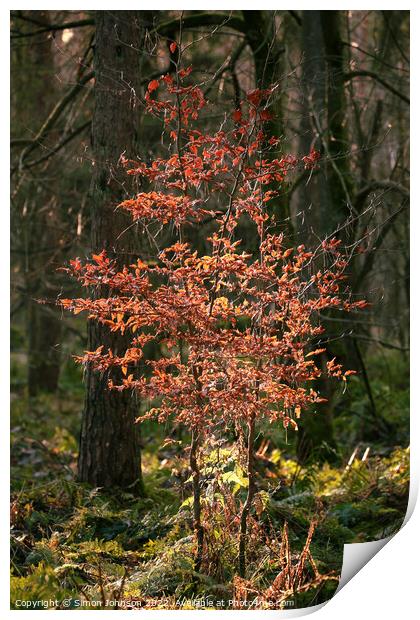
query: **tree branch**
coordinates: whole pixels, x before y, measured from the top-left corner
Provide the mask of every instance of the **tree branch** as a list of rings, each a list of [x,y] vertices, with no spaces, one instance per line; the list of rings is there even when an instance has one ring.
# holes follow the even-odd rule
[[[36,160],[31,161],[26,164],[23,164],[25,168],[30,168],[36,165],[38,165],[49,159],[50,157],[60,150],[77,136],[81,133],[87,128],[91,126],[91,119],[81,125],[77,128],[70,134],[60,142],[45,155]]]
[[[351,71],[344,74],[343,78],[345,82],[354,79],[358,77],[369,77],[373,79],[379,83],[385,88],[409,105],[410,105],[410,99],[387,82],[380,77],[377,73],[371,71],[363,70],[357,70],[355,71]]]
[[[40,146],[40,144],[45,137],[47,133],[55,123],[68,104],[73,100],[82,89],[94,76],[94,72],[92,70],[77,82],[55,106],[42,126],[39,130],[35,137],[27,147],[22,152],[20,159],[20,166],[22,166],[25,159],[33,150]]]
[[[190,28],[208,26],[218,26],[225,25],[246,35],[247,31],[245,21],[238,17],[233,16],[229,13],[219,13],[200,12],[182,17],[182,28]],[[164,36],[170,36],[179,26],[180,19],[175,19],[157,25],[155,29],[156,32]]]
[[[400,184],[390,180],[386,180],[382,181],[373,181],[368,184],[360,190],[356,195],[354,202],[354,206],[359,213],[364,203],[369,194],[376,190],[391,190],[399,192],[403,197],[408,199],[410,195],[409,190],[404,186]]]
[[[67,29],[71,29],[80,27],[84,27],[94,25],[94,19],[90,18],[90,19],[79,20],[68,22],[61,24],[53,24],[46,26],[34,31],[28,32],[24,32],[12,35],[11,39],[25,38],[30,37],[49,32],[61,31]],[[25,18],[19,15],[13,15],[14,18],[22,19],[26,21]]]
[[[245,38],[232,53],[228,56],[223,64],[219,68],[212,77],[210,85],[207,88],[204,93],[205,97],[207,95],[217,80],[223,76],[226,71],[233,71],[236,63],[243,51],[247,43]]]
[[[398,40],[398,38],[395,34],[387,15],[387,11],[383,10],[384,11],[381,11],[388,29],[395,45],[399,51],[404,60],[409,64],[410,64],[410,60],[405,53]]]
[[[32,141],[31,139],[19,138],[15,138],[10,140],[10,146],[11,148],[16,147],[23,147],[28,145],[32,143]]]
[[[398,350],[401,351],[408,351],[411,349],[408,347],[399,346],[397,345],[386,341],[380,340],[382,339],[373,338],[359,334],[346,334],[346,338],[350,338],[354,340],[360,340],[372,343],[377,344],[385,348]]]
[[[358,52],[366,55],[372,58],[377,62],[388,68],[398,71],[409,73],[407,69],[393,65],[389,64],[383,60],[378,56],[362,48],[361,48],[359,44],[353,43],[346,41],[342,41],[342,45],[347,47]]]
[[[391,230],[398,215],[404,211],[404,200],[403,205],[386,220],[377,238],[374,246],[368,253],[365,259],[361,272],[357,276],[357,282],[354,287],[354,292],[357,292],[360,288],[366,277],[372,269],[377,251],[383,244],[387,235]]]
[[[301,18],[296,11],[292,10],[289,10],[288,12],[293,18],[298,25],[299,26],[303,25],[302,24],[302,20]]]

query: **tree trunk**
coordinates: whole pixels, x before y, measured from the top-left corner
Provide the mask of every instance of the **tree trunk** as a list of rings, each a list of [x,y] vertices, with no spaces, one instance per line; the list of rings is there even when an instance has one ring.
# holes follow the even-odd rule
[[[193,486],[193,522],[196,541],[196,550],[194,566],[195,571],[199,573],[203,559],[204,541],[204,530],[201,521],[201,502],[200,479],[200,469],[198,464],[198,460],[199,437],[197,431],[192,430],[190,450],[190,467],[192,472]]]
[[[332,207],[327,233],[333,232],[334,228],[342,224],[349,215],[352,198],[352,180],[349,165],[349,149],[347,109],[345,92],[343,47],[341,31],[341,11],[333,10],[320,11],[324,42],[327,73],[327,100],[328,122],[327,147],[328,162],[327,175]]]
[[[92,142],[94,165],[91,202],[92,206],[92,251],[99,252],[104,248],[110,257],[116,260],[120,267],[133,261],[132,253],[135,248],[135,240],[130,231],[122,234],[129,224],[126,217],[114,208],[126,195],[127,177],[117,164],[123,151],[129,158],[136,154],[138,108],[136,104],[140,74],[140,51],[144,34],[140,11],[97,11],[94,57],[95,83],[95,105],[92,128]],[[81,428],[78,473],[80,481],[107,488],[135,486],[142,492],[139,432],[134,422],[138,414],[136,399],[129,391],[117,392],[107,390],[107,382],[110,377],[88,370],[86,378],[86,396]],[[105,351],[109,348],[117,355],[122,355],[129,345],[129,338],[118,333],[110,333],[106,327],[90,322],[88,326],[88,350],[94,350],[103,344]],[[108,291],[98,291],[101,297]]]
[[[329,357],[326,352],[321,355],[321,366],[324,376],[320,378],[316,381],[316,387],[322,397],[327,399],[327,402],[320,403],[311,411],[307,411],[303,417],[299,422],[297,438],[297,456],[299,463],[304,464],[314,458],[332,462],[336,460],[335,450],[337,446],[334,436],[334,428],[333,424],[335,399],[337,384],[336,380],[326,376],[326,364]]]
[[[335,152],[331,145],[335,141],[330,139],[332,110],[333,106],[329,104],[329,98],[333,93],[333,87],[329,81],[334,77],[328,70],[325,39],[322,14],[326,11],[302,11],[302,49],[303,53],[302,72],[302,99],[300,153],[307,153],[312,147],[321,152],[322,158],[319,171],[312,175],[309,184],[304,180],[296,190],[294,207],[299,221],[301,217],[304,224],[303,241],[309,246],[318,244],[320,238],[325,238],[339,222],[341,218],[338,206],[341,199],[335,192],[336,173],[330,162],[331,149]],[[322,396],[328,398],[328,402],[318,404],[315,411],[308,411],[299,423],[297,442],[297,455],[299,462],[303,463],[315,456],[329,460],[335,455],[330,449],[335,447],[333,427],[333,413],[332,400],[334,393],[334,386],[329,378],[322,378],[317,381],[317,386]],[[322,363],[325,368],[327,359],[324,353]]]
[[[54,196],[60,193],[60,181],[48,170],[43,172],[49,176],[48,184],[40,183],[37,175],[16,174],[13,180],[13,188],[20,215],[15,214],[14,226],[19,228],[19,242],[11,245],[20,252],[23,281],[23,292],[25,303],[25,325],[27,349],[27,375],[28,395],[33,397],[42,392],[54,393],[57,389],[60,370],[60,359],[61,319],[58,311],[39,304],[36,299],[56,298],[60,290],[55,273],[60,238],[58,232],[61,214]],[[46,110],[50,110],[55,104],[57,92],[52,83],[45,89],[45,80],[51,80],[56,71],[52,38],[43,34],[35,45],[12,48],[11,62],[14,79],[12,86],[12,129],[17,135],[33,137],[44,120]],[[28,17],[39,20],[48,27],[50,20],[49,11],[28,11]],[[53,133],[49,138],[53,141]]]
[[[275,85],[276,89],[272,97],[273,102],[268,109],[273,118],[264,124],[267,137],[275,136],[284,139],[285,134],[282,105],[282,93],[283,85],[281,81],[283,76],[285,65],[285,48],[279,43],[279,33],[277,32],[276,11],[252,10],[242,11],[246,28],[246,36],[253,53],[255,72],[255,84],[257,89],[267,89]],[[269,214],[274,216],[276,223],[280,226],[279,230],[288,230],[289,234],[293,233],[289,207],[289,201],[286,193],[282,193],[278,183],[273,183],[266,187],[270,190],[280,190],[280,194],[269,202],[267,208]],[[287,145],[283,142],[280,147],[285,153]]]
[[[248,491],[246,499],[242,509],[240,520],[239,556],[238,568],[240,577],[244,578],[246,573],[246,569],[247,559],[246,554],[248,523],[248,519],[255,493],[255,478],[254,455],[255,427],[255,417],[252,416],[248,424],[247,447],[247,467]]]

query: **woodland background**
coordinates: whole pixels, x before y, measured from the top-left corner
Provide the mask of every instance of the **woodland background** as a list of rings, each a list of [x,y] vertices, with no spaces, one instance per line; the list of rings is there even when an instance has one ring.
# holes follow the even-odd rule
[[[107,601],[139,601],[144,606],[179,607],[178,600],[205,595],[209,599],[246,599],[246,591],[267,592],[279,569],[267,544],[257,546],[253,571],[246,584],[235,581],[233,535],[222,524],[212,534],[212,556],[207,576],[192,574],[190,528],[185,503],[190,495],[182,432],[147,421],[139,428],[132,423],[143,404],[103,391],[100,378],[77,367],[71,356],[99,345],[99,336],[90,329],[88,346],[85,319],[64,315],[55,305],[56,298],[78,296],[78,289],[59,268],[76,256],[85,257],[106,247],[116,252],[128,220],[113,209],[134,190],[118,163],[121,153],[150,161],[161,153],[161,127],[144,112],[143,97],[149,81],[173,69],[175,53],[169,43],[183,39],[185,64],[191,64],[213,106],[206,125],[217,130],[225,115],[233,112],[246,91],[278,83],[270,130],[281,137],[284,152],[303,156],[315,147],[322,155],[316,170],[300,170],[285,183],[273,211],[292,245],[315,243],[337,230],[352,254],[350,277],[353,290],[372,304],[362,317],[332,318],[326,325],[329,352],[359,373],[343,388],[327,381],[323,387],[329,402],[315,415],[305,416],[296,437],[272,427],[259,435],[259,487],[266,493],[260,516],[265,528],[285,542],[284,523],[288,523],[291,568],[298,563],[315,514],[318,522],[310,542],[314,566],[307,568],[300,591],[283,592],[283,600],[301,607],[327,599],[336,588],[343,543],[379,539],[398,529],[404,517],[408,491],[409,221],[409,11],[232,11],[230,12],[166,11],[11,11],[11,29],[12,391],[12,600],[72,597],[105,605]],[[210,446],[205,459],[224,474],[234,471],[228,445],[216,457]],[[146,239],[129,230],[132,254],[147,258],[152,252]],[[204,249],[212,223],[192,232],[197,248]],[[243,483],[238,475],[225,478],[231,492],[240,501]],[[252,248],[252,231],[244,228],[241,235]],[[151,360],[161,353],[151,348]]]

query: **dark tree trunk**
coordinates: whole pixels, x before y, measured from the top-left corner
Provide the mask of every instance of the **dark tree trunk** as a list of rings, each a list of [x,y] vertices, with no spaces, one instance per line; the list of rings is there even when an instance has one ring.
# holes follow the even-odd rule
[[[316,245],[336,228],[347,217],[346,188],[342,183],[348,183],[345,165],[338,157],[346,151],[345,132],[344,84],[342,80],[342,54],[337,17],[330,11],[302,11],[302,106],[300,151],[304,153],[314,148],[322,153],[320,168],[307,185],[305,179],[297,189],[295,197],[295,209],[298,214],[303,214],[302,220],[304,225],[303,241],[309,245]],[[317,382],[317,389],[328,401],[317,405],[314,411],[308,411],[299,424],[297,447],[297,458],[303,463],[314,457],[333,461],[335,444],[333,422],[334,399],[336,387],[330,378],[320,378]],[[334,355],[328,350],[322,357],[322,364],[325,369],[327,360],[337,353],[334,349]]]
[[[275,20],[275,12],[271,11],[251,10],[246,10],[242,12],[246,26],[246,35],[254,56],[255,74],[256,87],[262,89],[268,88],[281,77],[283,62],[284,49],[279,44],[277,38]]]
[[[321,396],[327,399],[327,402],[320,403],[311,411],[307,411],[299,422],[297,442],[297,457],[299,462],[303,464],[316,458],[321,461],[325,460],[331,462],[336,460],[335,448],[337,447],[334,435],[334,427],[333,425],[335,398],[337,387],[333,380],[325,376],[317,380],[316,387],[319,391]],[[325,374],[326,369],[326,363],[329,357],[327,352],[322,354],[321,367]]]
[[[97,11],[94,59],[95,81],[95,105],[92,129],[94,168],[91,202],[92,206],[92,250],[97,253],[103,249],[121,266],[133,260],[132,252],[135,248],[135,242],[130,230],[122,234],[129,225],[128,219],[115,208],[129,190],[126,176],[117,163],[123,151],[128,157],[136,154],[138,115],[137,99],[140,75],[140,51],[144,35],[141,13],[136,11]],[[107,390],[108,377],[88,370],[86,380],[86,396],[81,429],[78,474],[81,481],[106,488],[136,486],[142,493],[139,432],[134,422],[138,414],[136,399],[129,391],[119,392]],[[121,355],[129,345],[128,338],[117,333],[111,333],[103,326],[91,322],[88,327],[88,350],[94,350],[101,345],[112,350],[114,354]],[[101,290],[100,295],[106,295],[107,291]]]
[[[327,128],[326,107],[326,73],[324,43],[321,22],[320,11],[302,11],[301,42],[303,56],[302,63],[301,86],[301,112],[299,153],[306,154],[313,148],[325,155],[324,143]],[[302,222],[303,234],[302,241],[309,244],[313,242],[318,243],[319,236],[324,234],[330,221],[332,207],[328,190],[326,164],[322,161],[319,171],[312,175],[309,184],[306,177],[295,192],[295,208],[298,222]]]
[[[315,239],[330,234],[345,221],[349,214],[352,197],[352,181],[349,169],[347,119],[347,111],[345,95],[343,46],[341,36],[340,11],[302,11],[302,107],[300,152],[305,153],[311,146],[320,151],[323,157],[320,169],[307,186],[302,182],[296,195],[299,202],[296,208],[297,212],[305,211],[305,223],[309,228],[309,237],[315,234]]]
[[[272,102],[268,109],[272,115],[272,119],[264,124],[267,137],[275,136],[284,139],[285,135],[282,104],[284,85],[282,81],[285,65],[285,49],[279,40],[279,33],[277,32],[276,11],[252,10],[242,11],[246,28],[246,36],[253,53],[255,72],[255,86],[260,89],[276,88],[271,98]],[[286,193],[282,193],[278,183],[272,183],[266,189],[280,191],[279,195],[268,204],[268,211],[275,219],[282,229],[286,228],[289,233],[293,233],[289,208],[289,201]],[[287,145],[283,142],[280,148],[286,153]]]
[[[20,209],[19,225],[24,241],[20,250],[22,272],[24,276],[25,322],[27,349],[27,380],[29,397],[34,397],[43,392],[54,393],[58,386],[60,363],[61,318],[59,312],[38,303],[37,299],[54,299],[61,290],[56,281],[55,269],[57,265],[56,253],[59,248],[60,211],[54,196],[60,193],[60,183],[51,173],[47,188],[38,182],[38,176],[27,175],[14,180],[14,190],[18,196],[18,201],[23,203]],[[14,49],[12,55],[12,70],[14,77],[12,100],[14,130],[26,136],[30,127],[33,136],[45,119],[45,112],[54,106],[57,94],[53,84],[47,90],[44,86],[46,79],[50,81],[56,70],[54,59],[52,39],[46,35],[40,37],[35,45]],[[43,22],[47,28],[50,21],[49,11],[29,11],[28,16]],[[50,135],[51,142],[56,136]]]
[[[336,226],[341,225],[349,215],[352,198],[352,180],[349,165],[349,147],[347,109],[345,92],[343,47],[341,29],[341,11],[331,10],[320,11],[325,50],[327,74],[327,100],[328,122],[327,146],[328,164],[327,172],[329,189],[333,208],[330,215],[330,224],[328,232],[332,232]]]

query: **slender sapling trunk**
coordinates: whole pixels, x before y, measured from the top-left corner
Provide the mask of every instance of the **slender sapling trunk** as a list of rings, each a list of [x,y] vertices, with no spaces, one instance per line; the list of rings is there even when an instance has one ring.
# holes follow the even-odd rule
[[[255,479],[254,456],[255,424],[255,416],[253,413],[248,423],[247,446],[247,466],[248,488],[247,497],[242,509],[240,520],[239,556],[239,574],[244,579],[246,570],[246,556],[247,534],[247,523],[255,492]]]
[[[193,488],[193,523],[197,546],[194,567],[195,571],[199,572],[202,562],[203,556],[204,536],[204,532],[201,520],[201,507],[200,484],[200,472],[198,462],[199,434],[196,430],[192,430],[190,450],[190,467],[192,472]]]

